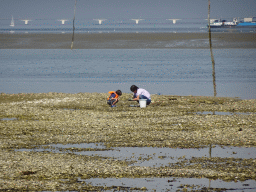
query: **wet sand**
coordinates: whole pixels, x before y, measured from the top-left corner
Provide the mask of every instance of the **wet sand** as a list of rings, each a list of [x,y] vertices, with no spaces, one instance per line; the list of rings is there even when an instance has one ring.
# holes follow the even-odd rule
[[[96,33],[92,34],[86,33],[81,34],[75,34],[74,46],[73,49],[162,49],[175,48],[204,49],[209,48],[209,40],[208,33]],[[72,34],[35,34],[0,34],[0,49],[70,49],[71,47]],[[212,33],[212,40],[213,48],[256,48],[256,37],[255,33]]]

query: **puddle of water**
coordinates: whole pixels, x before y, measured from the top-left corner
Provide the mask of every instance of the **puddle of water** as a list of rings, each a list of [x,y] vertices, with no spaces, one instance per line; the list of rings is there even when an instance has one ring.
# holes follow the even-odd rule
[[[74,111],[79,110],[81,109],[69,108],[61,108],[64,110],[69,110]]]
[[[66,145],[60,144],[42,145],[40,148],[24,149],[19,149],[15,151],[25,151],[30,152],[28,151],[38,152],[42,152],[47,151],[55,153],[65,153],[69,152],[70,154],[70,151],[66,150],[62,150],[65,149],[69,148],[78,149],[89,149],[87,148],[96,149],[106,149],[106,147],[104,145],[95,143],[84,143],[80,144],[70,144]],[[93,155],[95,154],[93,153],[98,151],[88,151],[89,153],[83,155]],[[81,154],[81,150],[80,152],[76,152],[79,154]],[[75,151],[74,153],[76,153]],[[96,154],[98,153],[94,153]]]
[[[209,157],[211,151],[211,157],[220,157],[224,158],[229,157],[248,159],[251,158],[256,159],[256,148],[254,147],[249,148],[239,147],[216,146],[210,150],[209,148],[202,148],[198,149],[190,148],[186,149],[174,148],[164,148],[142,147],[123,147],[111,148],[111,150],[105,151],[83,151],[73,152],[74,154],[89,155],[95,155],[119,159],[120,160],[135,160],[138,162],[131,166],[149,166],[147,167],[156,166],[154,167],[163,166],[167,166],[171,163],[175,163],[181,160],[188,159],[195,157]],[[131,188],[139,188],[146,187],[148,191],[173,191],[182,190],[188,191],[203,190],[216,191],[216,189],[222,191],[237,191],[252,192],[256,191],[256,181],[252,180],[232,182],[227,182],[220,180],[211,180],[204,178],[196,179],[198,178],[174,178],[169,178],[104,178],[95,178],[83,180],[79,178],[78,181],[84,181],[94,186],[108,186],[106,187],[116,186],[115,188],[108,191],[116,191],[118,186],[125,191]],[[107,149],[102,143],[84,143],[82,144],[71,144],[65,145],[59,144],[45,145],[38,149],[21,149],[16,151],[33,151],[37,152],[44,151],[51,151],[57,153],[66,153],[71,151],[62,151],[63,149],[72,148],[82,148]]]
[[[247,115],[254,114],[256,113],[252,113],[248,112],[246,113],[236,112],[222,112],[214,111],[216,112],[208,111],[204,111],[202,112],[197,112],[196,114],[211,115],[215,114],[216,115]]]
[[[17,120],[17,118],[4,118],[0,119],[0,120],[4,121],[13,120]]]
[[[183,149],[177,148],[164,148],[142,147],[120,147],[110,148],[113,150],[99,151],[73,151],[74,154],[91,156],[96,155],[104,157],[108,157],[113,158],[120,160],[129,160],[136,161],[138,162],[130,165],[134,166],[145,166],[152,167],[167,166],[171,163],[175,163],[180,161],[180,159],[190,159],[193,157],[210,157],[217,157],[226,158],[230,157],[237,158],[249,159],[251,158],[256,159],[256,147],[245,148],[247,147],[226,147],[217,146],[211,149],[209,148],[198,148],[200,149],[188,148]],[[20,149],[16,151],[36,151],[34,152],[50,151],[56,153],[66,153],[71,151],[64,151],[61,149],[70,148],[74,148],[83,149],[90,148],[99,149],[103,149],[106,147],[102,144],[89,143],[85,143],[81,144],[69,144],[67,145],[57,144],[42,146],[44,148],[34,149]]]
[[[4,118],[0,119],[0,121],[6,121],[19,120],[18,118]],[[38,121],[40,120],[31,119],[31,120]],[[27,119],[26,121],[28,121]]]
[[[183,191],[192,191],[205,189],[205,191],[215,188],[215,192],[217,188],[220,191],[227,191],[231,190],[233,191],[256,192],[256,181],[252,180],[248,180],[243,182],[237,181],[239,182],[227,182],[220,180],[211,180],[204,178],[199,179],[193,178],[134,178],[136,179],[130,178],[122,178],[118,179],[114,178],[108,178],[104,179],[100,178],[95,178],[91,179],[84,180],[80,179],[80,181],[85,181],[86,183],[90,183],[94,186],[104,186],[108,187],[115,186],[120,186],[128,188],[139,188],[146,187],[148,191],[175,191],[179,190]],[[108,191],[113,191],[112,189]]]
[[[63,149],[68,148],[85,148],[83,149],[88,148],[102,149],[106,148],[105,145],[104,145],[101,143],[84,143],[80,144],[70,144],[66,145],[60,144],[55,144],[47,145],[55,148],[65,148]]]

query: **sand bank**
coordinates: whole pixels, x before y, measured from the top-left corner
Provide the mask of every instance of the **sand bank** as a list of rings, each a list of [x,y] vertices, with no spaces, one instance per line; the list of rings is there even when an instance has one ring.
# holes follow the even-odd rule
[[[95,33],[91,34],[87,33],[75,34],[74,49],[163,49],[174,48],[205,49],[209,47],[208,33]],[[0,34],[0,49],[70,49],[71,46],[72,34],[38,34],[34,33],[32,34]],[[212,33],[212,40],[213,48],[256,48],[256,37],[254,33]]]

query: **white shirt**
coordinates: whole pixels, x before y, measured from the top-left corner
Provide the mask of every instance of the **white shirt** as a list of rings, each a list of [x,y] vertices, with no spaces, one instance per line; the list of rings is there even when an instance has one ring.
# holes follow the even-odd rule
[[[140,88],[136,90],[138,91],[137,92],[135,96],[137,97],[139,95],[143,95],[149,99],[151,100],[150,94],[147,90]]]

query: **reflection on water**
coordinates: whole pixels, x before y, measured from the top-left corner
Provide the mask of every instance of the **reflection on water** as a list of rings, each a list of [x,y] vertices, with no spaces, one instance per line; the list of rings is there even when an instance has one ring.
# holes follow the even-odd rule
[[[86,183],[90,183],[94,186],[105,186],[109,187],[114,186],[120,186],[119,189],[128,190],[131,188],[140,188],[146,187],[148,191],[174,191],[178,190],[183,191],[194,191],[199,190],[208,191],[227,191],[231,190],[234,191],[255,192],[256,188],[256,181],[252,180],[248,180],[243,182],[238,181],[236,182],[227,182],[220,180],[209,180],[205,178],[198,179],[194,178],[135,178],[137,179],[129,178],[105,178],[107,179],[99,178],[95,178],[91,179],[84,180],[80,179],[79,181],[85,181]],[[111,191],[113,190],[108,190]]]
[[[101,143],[84,143],[80,144],[72,144],[64,145],[60,144],[44,145],[39,148],[29,149],[20,149],[15,151],[53,152],[56,153],[73,153],[77,155],[99,156],[113,159],[130,161],[134,161],[136,162],[127,166],[138,166],[155,167],[170,166],[174,163],[188,161],[191,159],[198,157],[211,157],[232,158],[245,159],[256,159],[256,148],[217,146],[209,146],[209,148],[201,148],[197,149],[191,148],[184,149],[176,148],[164,148],[142,147],[121,147],[107,148]],[[231,190],[248,192],[252,192],[256,190],[256,181],[254,180],[238,181],[226,182],[222,180],[212,180],[204,178],[196,179],[198,178],[181,178],[183,177],[176,178],[172,177],[160,178],[150,177],[152,178],[98,178],[84,179],[78,178],[78,182],[84,181],[86,183],[94,186],[113,187],[110,191],[119,190],[129,191],[133,188],[140,189],[146,189],[149,191],[164,191],[183,190],[188,191],[203,190],[207,191],[208,190]],[[93,149],[96,151],[88,151],[85,149]]]
[[[42,146],[41,148],[29,149],[20,149],[16,151],[34,151],[38,152],[49,151],[57,153],[68,153],[72,152],[78,155],[86,155],[91,156],[96,155],[104,157],[114,158],[120,160],[137,161],[131,166],[148,166],[153,167],[168,166],[172,163],[176,163],[182,160],[186,159],[190,159],[194,157],[210,157],[230,158],[228,157],[237,158],[241,158],[245,159],[256,158],[256,148],[252,147],[251,148],[243,147],[212,146],[210,148],[211,151],[209,153],[209,148],[201,148],[197,149],[193,148],[183,148],[185,149],[177,148],[165,148],[143,147],[115,147],[107,150],[85,151],[89,148],[94,149],[107,149],[103,144],[85,143],[80,144],[70,144],[66,145],[58,144],[54,144],[46,146]],[[80,149],[85,149],[84,151]]]

